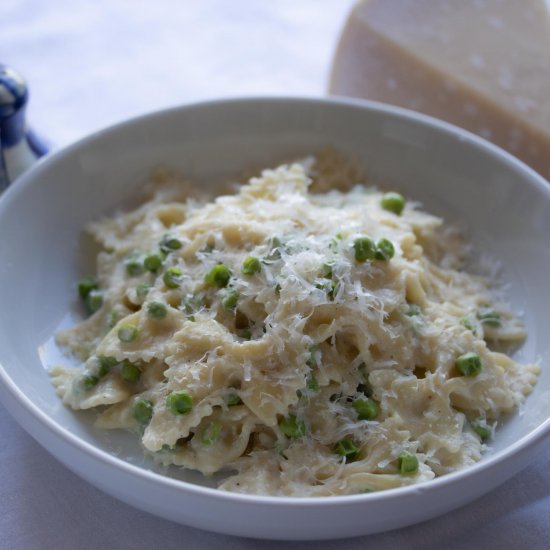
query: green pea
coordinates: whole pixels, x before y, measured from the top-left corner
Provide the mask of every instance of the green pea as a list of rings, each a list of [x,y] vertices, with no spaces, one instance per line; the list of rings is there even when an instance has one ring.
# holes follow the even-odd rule
[[[376,258],[377,260],[388,261],[393,257],[395,253],[395,249],[393,243],[386,238],[382,238],[377,242]]]
[[[141,371],[138,367],[127,360],[124,360],[121,367],[121,377],[127,382],[132,383],[136,383],[139,379],[141,375]]]
[[[256,257],[250,256],[245,259],[242,265],[241,272],[245,275],[253,275],[261,271],[261,261]]]
[[[140,300],[144,300],[152,286],[148,283],[141,283],[136,286],[136,295]]]
[[[252,337],[252,332],[250,329],[246,328],[247,329],[242,329],[238,331],[238,336],[243,339],[246,340],[250,340]]]
[[[110,330],[111,329],[115,326],[118,320],[118,315],[116,311],[115,310],[111,310],[108,314],[107,319],[107,326]]]
[[[403,451],[398,458],[398,466],[400,474],[404,475],[408,475],[413,474],[417,472],[419,468],[419,462],[416,454],[412,453],[408,451]]]
[[[338,233],[331,239],[328,246],[331,251],[336,251],[340,242],[343,240],[344,236],[342,233]]]
[[[374,242],[370,238],[366,237],[360,237],[355,240],[353,245],[355,252],[355,259],[360,262],[364,262],[367,260],[371,260],[375,259],[376,253],[376,247]]]
[[[96,376],[92,374],[86,374],[82,376],[80,380],[80,384],[81,388],[85,391],[89,391],[94,387],[96,386],[99,380],[100,379]]]
[[[309,373],[306,378],[306,387],[309,391],[314,392],[318,392],[319,390],[319,384],[316,378],[313,374]]]
[[[455,366],[462,375],[471,377],[476,376],[481,372],[482,368],[482,364],[481,359],[479,355],[473,352],[469,352],[458,357],[455,362]]]
[[[240,295],[235,289],[229,289],[225,291],[220,291],[221,293],[220,295],[222,300],[222,304],[225,309],[231,310],[235,308],[237,304]]]
[[[239,395],[235,392],[232,392],[227,395],[225,399],[226,404],[230,407],[242,404],[242,400]]]
[[[352,406],[356,412],[359,420],[373,420],[377,418],[379,414],[379,408],[377,404],[374,400],[368,398],[364,399],[360,398],[355,400],[352,404]]]
[[[122,324],[118,329],[117,333],[118,337],[121,342],[128,343],[132,342],[137,339],[138,334],[138,330],[136,326],[132,324]]]
[[[112,368],[118,364],[117,358],[111,357],[101,356],[97,359],[99,359],[99,363],[98,376],[103,377],[107,375]]]
[[[502,325],[501,320],[500,314],[493,310],[489,309],[484,309],[479,311],[477,316],[481,323],[488,326],[496,328],[500,327]]]
[[[269,247],[270,251],[266,258],[268,260],[278,260],[281,256],[282,240],[278,237],[274,236],[267,239],[266,241]]]
[[[96,278],[91,276],[89,277],[85,277],[80,279],[78,283],[78,292],[81,298],[84,299],[87,297],[92,290],[98,290],[98,282]]]
[[[480,437],[482,441],[484,441],[490,438],[492,434],[491,427],[487,423],[485,419],[481,418],[477,418],[471,422],[472,428],[476,434]]]
[[[160,249],[165,252],[170,252],[182,248],[182,243],[179,239],[169,234],[165,234],[162,238],[159,244]]]
[[[279,422],[279,427],[282,433],[286,436],[290,438],[296,438],[303,437],[306,432],[306,427],[304,422],[300,420],[299,421],[295,415],[290,414],[289,416],[282,418]]]
[[[91,290],[88,294],[85,299],[85,305],[87,310],[91,315],[100,309],[103,303],[103,295],[101,291],[97,290]]]
[[[134,419],[138,424],[143,425],[147,425],[150,421],[152,417],[153,413],[153,404],[151,401],[139,398],[135,400],[132,409],[132,415]]]
[[[218,264],[211,269],[211,270],[205,277],[206,283],[212,286],[215,286],[219,288],[223,288],[227,286],[231,277],[232,273],[228,267],[223,264]]]
[[[137,276],[143,273],[144,269],[143,264],[143,255],[138,252],[134,252],[127,256],[125,260],[125,266],[127,274],[131,276]]]
[[[209,447],[213,445],[217,440],[221,432],[222,428],[222,423],[215,421],[211,421],[206,427],[203,432],[201,438],[201,442],[204,446]]]
[[[161,268],[163,262],[161,257],[157,254],[151,254],[146,256],[143,262],[145,269],[149,271],[154,272]]]
[[[150,319],[156,320],[160,320],[166,317],[168,312],[166,305],[161,302],[156,301],[150,302],[147,306],[147,314]]]
[[[181,284],[183,274],[180,268],[174,267],[169,267],[163,275],[163,280],[166,287],[171,288],[178,288]]]
[[[388,211],[392,212],[397,215],[401,214],[405,206],[406,201],[404,197],[400,194],[396,192],[388,192],[383,195],[381,199],[381,204],[382,208]]]
[[[168,395],[166,399],[166,407],[175,415],[181,415],[189,413],[192,409],[193,405],[193,401],[191,396],[187,392],[183,391],[176,391]]]
[[[338,455],[346,458],[347,461],[350,462],[354,461],[359,455],[360,448],[351,436],[347,436],[337,442],[333,447],[333,452]]]

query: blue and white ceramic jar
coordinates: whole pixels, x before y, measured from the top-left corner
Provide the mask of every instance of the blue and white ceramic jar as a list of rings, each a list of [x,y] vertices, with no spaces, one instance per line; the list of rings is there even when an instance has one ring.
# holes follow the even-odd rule
[[[23,172],[29,168],[43,155],[47,152],[47,148],[26,125],[25,116],[25,110],[28,99],[28,89],[25,81],[16,71],[0,63],[0,191],[2,191]]]

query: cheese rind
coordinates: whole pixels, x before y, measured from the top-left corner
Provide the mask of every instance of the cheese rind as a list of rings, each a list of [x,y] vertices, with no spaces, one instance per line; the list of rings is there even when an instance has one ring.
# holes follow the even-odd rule
[[[544,0],[528,0],[521,2],[510,0],[464,0],[460,2],[421,0],[401,0],[398,4],[381,0],[366,0],[357,4],[349,17],[334,59],[329,91],[333,94],[361,97],[394,104],[429,114],[456,124],[487,138],[523,160],[546,177],[550,177],[550,17]]]

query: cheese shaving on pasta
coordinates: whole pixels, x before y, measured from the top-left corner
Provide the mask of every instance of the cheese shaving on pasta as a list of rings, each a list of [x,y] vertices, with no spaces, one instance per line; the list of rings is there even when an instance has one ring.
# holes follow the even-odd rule
[[[491,281],[462,270],[467,250],[459,235],[409,201],[401,213],[384,207],[384,194],[361,185],[341,191],[323,189],[323,162],[310,160],[263,171],[232,195],[220,196],[211,202],[187,199],[161,191],[137,210],[92,223],[88,228],[103,248],[97,259],[97,288],[82,291],[83,297],[95,292],[97,310],[82,323],[58,335],[58,343],[82,358],[83,368],[54,368],[52,378],[65,404],[75,409],[98,408],[98,427],[132,430],[158,463],[195,469],[206,475],[225,473],[220,489],[247,493],[302,496],[335,495],[381,490],[422,482],[478,462],[502,415],[516,410],[537,381],[538,366],[518,363],[497,349],[497,344],[519,343],[525,336],[521,322],[491,292]],[[322,192],[309,189],[313,178]]]

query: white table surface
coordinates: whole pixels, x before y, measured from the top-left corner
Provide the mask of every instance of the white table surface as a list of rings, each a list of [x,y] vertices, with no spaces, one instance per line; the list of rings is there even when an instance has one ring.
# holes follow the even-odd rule
[[[182,103],[211,98],[247,95],[324,95],[332,51],[353,0],[46,0],[0,0],[0,60],[15,67],[26,76],[31,86],[30,123],[59,148],[91,132],[134,115]],[[466,507],[425,523],[395,531],[361,538],[322,542],[262,542],[218,535],[169,522],[132,508],[95,489],[61,465],[18,426],[0,404],[0,550],[34,550],[186,548],[262,549],[318,549],[473,548],[521,549],[550,548],[550,440],[532,465],[497,489]]]

